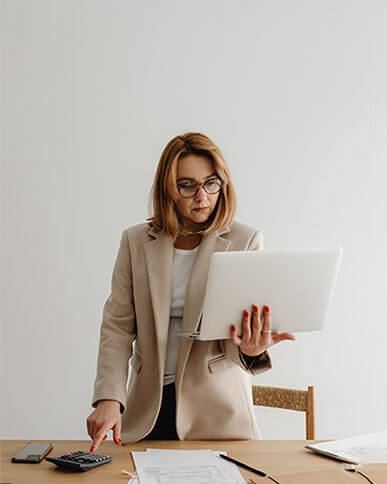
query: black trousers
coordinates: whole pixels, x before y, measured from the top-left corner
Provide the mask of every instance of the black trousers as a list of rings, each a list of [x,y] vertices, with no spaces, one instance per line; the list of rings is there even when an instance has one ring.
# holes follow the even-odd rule
[[[143,438],[146,440],[179,440],[176,430],[176,415],[175,382],[163,386],[163,390],[162,401],[160,411],[156,421],[155,425],[150,434]]]

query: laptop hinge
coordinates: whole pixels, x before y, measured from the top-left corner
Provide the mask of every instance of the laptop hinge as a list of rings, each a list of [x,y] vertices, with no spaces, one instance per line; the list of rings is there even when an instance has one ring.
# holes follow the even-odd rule
[[[177,333],[178,336],[181,336],[186,337],[190,339],[199,339],[200,335],[200,332],[198,331],[194,331],[196,332],[187,332]]]

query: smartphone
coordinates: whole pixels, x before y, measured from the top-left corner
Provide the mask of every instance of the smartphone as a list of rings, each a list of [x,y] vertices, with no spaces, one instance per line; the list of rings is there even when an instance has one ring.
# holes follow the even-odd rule
[[[53,448],[52,443],[33,443],[29,442],[12,457],[11,462],[16,463],[39,463]]]

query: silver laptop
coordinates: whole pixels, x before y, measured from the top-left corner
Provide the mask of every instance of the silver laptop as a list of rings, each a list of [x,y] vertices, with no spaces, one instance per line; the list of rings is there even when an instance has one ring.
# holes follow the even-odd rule
[[[180,335],[200,340],[230,339],[230,324],[236,324],[238,334],[242,333],[242,315],[244,308],[252,312],[252,305],[257,304],[261,310],[265,304],[271,307],[272,330],[279,332],[317,331],[323,328],[329,306],[331,302],[343,251],[341,247],[326,248],[278,250],[214,252],[211,258],[202,315],[197,330],[191,333],[184,333]]]

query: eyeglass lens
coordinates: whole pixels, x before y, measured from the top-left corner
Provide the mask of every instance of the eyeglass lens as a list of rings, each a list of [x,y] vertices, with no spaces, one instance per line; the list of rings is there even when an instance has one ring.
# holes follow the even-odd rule
[[[195,183],[183,183],[178,185],[179,191],[182,196],[195,196],[199,189],[199,185]],[[209,194],[214,194],[221,190],[221,181],[218,179],[210,179],[203,183],[202,185],[205,191]]]

